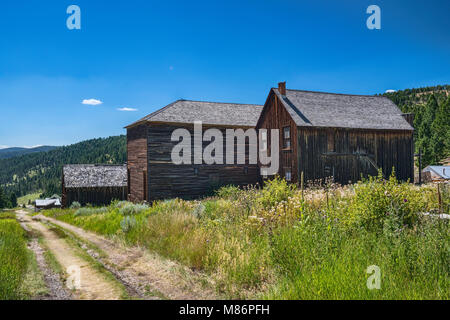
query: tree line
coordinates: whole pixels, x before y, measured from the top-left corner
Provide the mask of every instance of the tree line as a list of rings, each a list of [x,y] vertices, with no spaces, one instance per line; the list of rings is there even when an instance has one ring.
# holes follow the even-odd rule
[[[423,166],[439,164],[444,159],[450,156],[450,85],[427,87],[415,89],[410,89],[384,94],[397,104],[404,113],[414,113],[415,143],[415,152],[418,153],[420,148],[422,155],[422,160]]]
[[[0,187],[8,194],[13,193],[18,197],[34,192],[42,192],[42,197],[49,197],[55,194],[61,195],[61,184],[62,168],[64,164],[122,164],[126,162],[126,135],[105,138],[93,139],[75,144],[58,148],[47,152],[34,153],[8,159],[0,159]]]

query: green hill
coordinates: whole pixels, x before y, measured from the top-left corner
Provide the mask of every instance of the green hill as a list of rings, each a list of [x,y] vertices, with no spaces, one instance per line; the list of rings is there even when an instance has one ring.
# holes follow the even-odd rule
[[[40,146],[38,147],[30,148],[26,148],[14,147],[10,148],[0,149],[0,159],[3,159],[15,157],[27,154],[39,152],[44,152],[56,149],[58,147],[52,146]]]
[[[61,180],[62,166],[65,164],[90,164],[101,163],[120,164],[126,162],[126,136],[123,135],[106,138],[92,139],[68,146],[58,147],[53,150],[45,152],[33,153],[7,159],[0,159],[0,186],[8,193],[14,192],[18,197],[33,192],[44,190],[44,195],[48,196],[61,193]]]
[[[401,90],[393,93],[383,94],[397,104],[404,113],[414,113],[415,143],[416,153],[421,147],[423,156],[423,166],[440,163],[446,158],[450,156],[450,85],[445,85],[441,86],[427,87],[422,88]]]

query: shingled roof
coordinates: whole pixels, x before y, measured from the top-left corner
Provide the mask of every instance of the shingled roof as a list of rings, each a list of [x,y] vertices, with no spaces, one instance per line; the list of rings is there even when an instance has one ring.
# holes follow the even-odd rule
[[[255,127],[261,113],[263,106],[260,105],[248,104],[224,103],[184,100],[178,100],[156,111],[128,126],[126,128],[132,127],[140,123],[151,122],[162,123],[160,122],[190,124],[200,120],[204,125],[217,125],[243,127]]]
[[[282,96],[277,88],[273,88],[274,93],[278,96],[293,119],[297,126],[345,128],[362,129],[397,130],[414,130],[408,122],[404,119],[400,110],[390,99],[382,96],[373,96],[341,94],[295,90],[286,90],[286,95]]]
[[[105,187],[123,187],[127,186],[127,169],[126,165],[104,165],[82,164],[72,164],[63,166],[63,174],[64,184],[66,188],[82,188]]]

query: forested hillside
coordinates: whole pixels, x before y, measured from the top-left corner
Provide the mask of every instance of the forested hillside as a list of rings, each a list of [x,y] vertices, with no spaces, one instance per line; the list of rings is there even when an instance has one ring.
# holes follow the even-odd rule
[[[18,197],[31,192],[42,190],[45,196],[49,196],[61,193],[61,176],[63,164],[90,164],[101,163],[120,164],[126,162],[126,136],[123,135],[106,138],[92,139],[68,146],[60,147],[50,151],[29,154],[8,159],[0,159],[0,186],[6,194],[14,193]]]
[[[44,152],[56,149],[58,147],[52,146],[38,146],[40,147],[28,148],[21,148],[17,147],[11,148],[0,149],[0,159],[3,159],[15,157],[27,154],[39,152]]]
[[[404,113],[415,113],[414,121],[415,133],[415,143],[416,153],[421,147],[423,156],[423,166],[434,164],[438,164],[444,159],[450,156],[450,85],[427,87],[415,89],[408,89],[399,91],[392,93],[385,93],[384,95],[390,98],[393,102],[397,104]]]

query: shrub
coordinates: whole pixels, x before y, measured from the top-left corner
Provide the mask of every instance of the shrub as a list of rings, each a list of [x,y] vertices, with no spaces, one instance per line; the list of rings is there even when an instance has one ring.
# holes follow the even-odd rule
[[[287,201],[289,197],[293,196],[297,187],[293,184],[289,184],[286,180],[276,176],[274,179],[265,181],[264,186],[257,200],[258,203],[264,208],[268,209],[273,207],[282,201]]]
[[[132,216],[125,216],[121,222],[120,224],[121,228],[124,233],[127,233],[133,229],[137,224],[136,219]]]
[[[424,200],[430,197],[430,190],[423,188],[419,189],[407,183],[401,183],[396,180],[394,172],[388,180],[384,180],[380,171],[378,177],[371,177],[354,185],[354,195],[351,200],[347,215],[344,218],[351,224],[358,224],[370,230],[381,230],[384,225],[384,220],[391,215],[395,216],[399,224],[403,225],[412,226],[418,219],[420,213],[429,209],[430,203]]]
[[[149,206],[147,205],[141,204],[125,203],[119,210],[119,212],[123,215],[127,216],[128,215],[135,215],[139,214],[148,209],[149,209]]]
[[[232,185],[227,185],[229,186],[225,186],[216,191],[215,195],[220,198],[224,199],[233,200],[237,200],[239,196],[242,191],[239,187]]]
[[[81,208],[81,204],[79,202],[75,201],[71,204],[70,209],[77,209]]]

